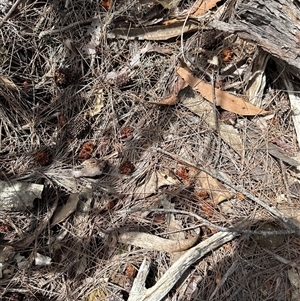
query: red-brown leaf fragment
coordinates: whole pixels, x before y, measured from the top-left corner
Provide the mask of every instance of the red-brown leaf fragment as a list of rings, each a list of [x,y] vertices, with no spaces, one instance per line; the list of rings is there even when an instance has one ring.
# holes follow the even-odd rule
[[[127,264],[125,270],[125,274],[129,279],[130,280],[132,281],[135,277],[137,273],[136,269],[135,268],[132,264]]]

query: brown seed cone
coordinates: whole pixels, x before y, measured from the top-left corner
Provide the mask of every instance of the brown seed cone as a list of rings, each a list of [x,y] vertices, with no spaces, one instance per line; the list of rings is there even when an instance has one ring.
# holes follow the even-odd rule
[[[39,150],[34,154],[34,158],[37,163],[42,166],[46,166],[50,164],[51,162],[51,157],[50,153],[46,150]]]
[[[89,132],[91,128],[91,126],[89,122],[86,119],[79,117],[69,124],[68,129],[68,133],[72,138],[76,138],[81,139],[85,137]]]
[[[60,68],[54,72],[54,80],[56,84],[59,88],[65,88],[77,82],[78,78],[78,74],[77,74],[70,68]]]

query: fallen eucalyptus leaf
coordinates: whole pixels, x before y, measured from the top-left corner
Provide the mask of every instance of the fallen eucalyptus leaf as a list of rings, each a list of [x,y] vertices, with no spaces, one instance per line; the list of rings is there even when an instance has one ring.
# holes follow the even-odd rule
[[[53,226],[63,221],[75,211],[77,207],[78,203],[80,199],[79,193],[71,193],[69,197],[67,203],[63,206],[59,207],[54,214],[52,224],[51,222],[51,226]]]
[[[177,95],[172,95],[168,97],[163,99],[161,102],[157,102],[149,101],[150,104],[154,104],[164,106],[170,106],[174,105],[178,103],[178,99],[179,100]]]
[[[215,129],[215,124],[214,113],[213,109],[212,104],[204,100],[200,94],[196,94],[192,97],[187,97],[182,100],[182,104],[191,111],[195,114],[199,116],[208,124],[211,129]],[[242,155],[243,153],[244,145],[240,136],[238,130],[231,125],[220,123],[219,128],[221,138],[233,149],[239,154]]]
[[[195,17],[201,15],[205,13],[216,6],[216,4],[221,0],[198,0],[199,4],[198,8],[197,6],[197,3],[195,3],[194,7],[197,7],[196,12],[193,12],[192,16]]]
[[[270,113],[269,112],[255,106],[241,98],[219,89],[215,89],[216,106],[219,106],[225,110],[239,115],[246,116],[252,116],[264,114]],[[190,85],[192,89],[198,92],[207,100],[213,103],[213,98],[211,85],[198,78],[194,77],[190,72],[181,67],[177,68],[177,73]]]
[[[141,40],[157,40],[155,41],[167,40],[171,38],[179,36],[184,33],[195,31],[198,29],[198,25],[193,23],[190,19],[185,23],[183,19],[170,24],[164,25],[158,25],[146,27],[146,31],[144,27],[140,27],[134,28],[135,27],[121,28],[117,28],[113,30],[107,34],[107,38],[113,39],[117,38],[121,39],[132,40],[136,39]]]
[[[210,194],[211,199],[213,200],[215,204],[219,204],[224,201],[229,199],[232,197],[232,193],[220,182],[206,173],[202,171],[199,171],[193,168],[189,168],[189,175],[193,178],[197,179],[198,183],[199,181],[199,186]]]
[[[138,198],[142,197],[143,198],[148,196],[156,192],[158,188],[159,188],[163,186],[169,186],[176,185],[180,183],[178,179],[171,174],[170,171],[165,170],[167,171],[153,171],[152,174],[148,175],[147,176],[145,180],[141,185],[136,188],[135,195]]]
[[[173,252],[178,252],[186,250],[192,247],[196,243],[198,239],[198,235],[193,236],[187,239],[181,240],[164,239],[151,234],[139,232],[127,232],[125,233],[120,233],[118,236],[118,241],[122,243],[129,244],[152,250],[156,250],[161,251],[172,253]]]

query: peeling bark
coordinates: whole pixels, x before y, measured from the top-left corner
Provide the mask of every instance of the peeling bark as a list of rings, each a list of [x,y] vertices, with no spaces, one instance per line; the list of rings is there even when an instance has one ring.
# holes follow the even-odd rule
[[[300,57],[299,53],[300,41],[300,1],[282,0],[271,1],[255,0],[245,1],[237,1],[233,9],[231,17],[225,22],[223,21],[213,20],[210,24],[212,27],[226,32],[237,34],[240,38],[253,41],[264,50],[272,55],[276,58],[282,60],[287,63],[296,76],[300,76]]]

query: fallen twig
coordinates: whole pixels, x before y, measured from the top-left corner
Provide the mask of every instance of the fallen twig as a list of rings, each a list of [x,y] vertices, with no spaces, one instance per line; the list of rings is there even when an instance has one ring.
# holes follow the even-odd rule
[[[75,22],[64,27],[63,27],[56,29],[47,30],[40,32],[39,37],[40,39],[48,35],[54,35],[62,32],[67,31],[77,26],[78,26],[86,25],[92,22],[94,20],[91,18],[83,21],[81,21]]]
[[[118,235],[118,241],[122,243],[129,244],[137,246],[144,248],[150,249],[167,252],[171,253],[172,252],[179,252],[184,251],[192,247],[196,243],[198,239],[198,235],[189,238],[184,240],[179,240],[167,239],[159,237],[158,236],[142,232],[126,232]]]
[[[132,289],[130,293],[128,301],[161,301],[173,287],[179,279],[181,279],[188,268],[197,261],[213,250],[230,241],[238,235],[237,233],[219,232],[210,237],[184,253],[167,271],[158,281],[154,286],[148,289],[145,288],[145,283],[150,267],[150,259],[145,258],[134,281]]]
[[[0,28],[2,27],[7,20],[12,14],[18,6],[23,0],[17,0],[12,6],[11,8],[4,17],[0,23]]]
[[[246,229],[242,229],[234,227],[224,227],[216,225],[212,223],[206,219],[192,212],[188,212],[183,210],[171,209],[146,208],[132,208],[134,209],[124,210],[123,210],[118,213],[127,213],[125,214],[142,211],[149,212],[169,213],[178,214],[182,214],[189,215],[195,218],[201,222],[203,224],[208,227],[214,228],[216,230],[222,232],[230,232],[247,234],[251,235],[255,234],[256,235],[286,235],[295,233],[295,231],[293,230],[271,231],[255,231]],[[187,229],[183,229],[182,231],[186,230]],[[126,243],[126,241],[123,242]]]

